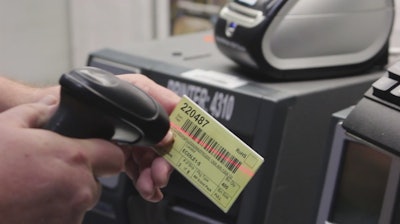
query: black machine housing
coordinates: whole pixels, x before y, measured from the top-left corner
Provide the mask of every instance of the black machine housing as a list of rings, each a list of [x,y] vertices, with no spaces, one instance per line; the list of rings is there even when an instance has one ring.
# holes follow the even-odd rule
[[[329,133],[328,129],[332,113],[355,104],[370,85],[383,74],[383,70],[374,71],[358,76],[291,82],[262,82],[251,78],[254,74],[242,69],[223,55],[216,47],[210,31],[194,34],[174,37],[163,40],[126,46],[122,49],[104,49],[91,53],[88,65],[98,67],[116,74],[129,73],[142,73],[180,95],[187,95],[246,143],[264,157],[265,161],[233,206],[227,213],[221,211],[178,173],[174,172],[167,187],[163,190],[165,197],[161,202],[155,204],[146,202],[133,190],[130,182],[122,174],[105,184],[101,200],[96,208],[87,214],[86,223],[110,223],[127,224],[136,223],[167,224],[192,223],[196,224],[217,223],[241,224],[286,223],[310,224],[316,222],[329,152],[326,148]],[[129,190],[133,193],[123,194]]]

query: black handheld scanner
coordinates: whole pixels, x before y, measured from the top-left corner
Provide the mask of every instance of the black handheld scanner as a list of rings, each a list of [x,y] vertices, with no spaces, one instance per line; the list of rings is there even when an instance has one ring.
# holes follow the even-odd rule
[[[120,144],[131,144],[147,146],[153,145],[161,141],[169,129],[169,120],[168,115],[161,105],[151,97],[140,89],[130,83],[118,78],[111,73],[94,67],[83,67],[85,68],[76,69],[62,75],[60,79],[61,91],[59,107],[53,116],[46,125],[45,128],[66,136],[78,138],[100,138],[114,141]]]

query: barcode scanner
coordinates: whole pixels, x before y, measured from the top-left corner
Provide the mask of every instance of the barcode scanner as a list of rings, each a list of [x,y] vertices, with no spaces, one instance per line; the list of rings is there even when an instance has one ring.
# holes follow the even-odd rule
[[[147,94],[137,87],[126,81],[119,79],[113,74],[97,68],[91,67],[83,67],[85,68],[76,69],[62,75],[59,82],[61,86],[60,99],[60,103],[58,108],[53,116],[45,126],[45,129],[54,131],[65,136],[80,138],[100,138],[114,141],[120,144],[131,144],[147,146],[153,145],[161,141],[169,129],[169,120],[168,115],[159,103]]]

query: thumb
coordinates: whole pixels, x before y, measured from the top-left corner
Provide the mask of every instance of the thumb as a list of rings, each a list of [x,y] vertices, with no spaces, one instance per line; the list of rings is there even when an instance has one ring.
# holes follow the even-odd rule
[[[57,100],[54,96],[48,95],[43,98],[35,103],[23,104],[12,108],[7,110],[0,114],[0,120],[2,124],[8,124],[16,127],[27,128],[37,128],[43,126],[47,120],[49,120],[53,113],[55,112],[57,104]]]

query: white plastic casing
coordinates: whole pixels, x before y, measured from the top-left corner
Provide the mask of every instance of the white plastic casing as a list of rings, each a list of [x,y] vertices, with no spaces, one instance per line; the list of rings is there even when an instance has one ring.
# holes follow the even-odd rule
[[[392,27],[394,12],[393,0],[289,0],[283,7],[265,32],[262,42],[262,51],[266,61],[274,67],[282,70],[312,68],[349,65],[363,62],[375,55],[386,43]]]

